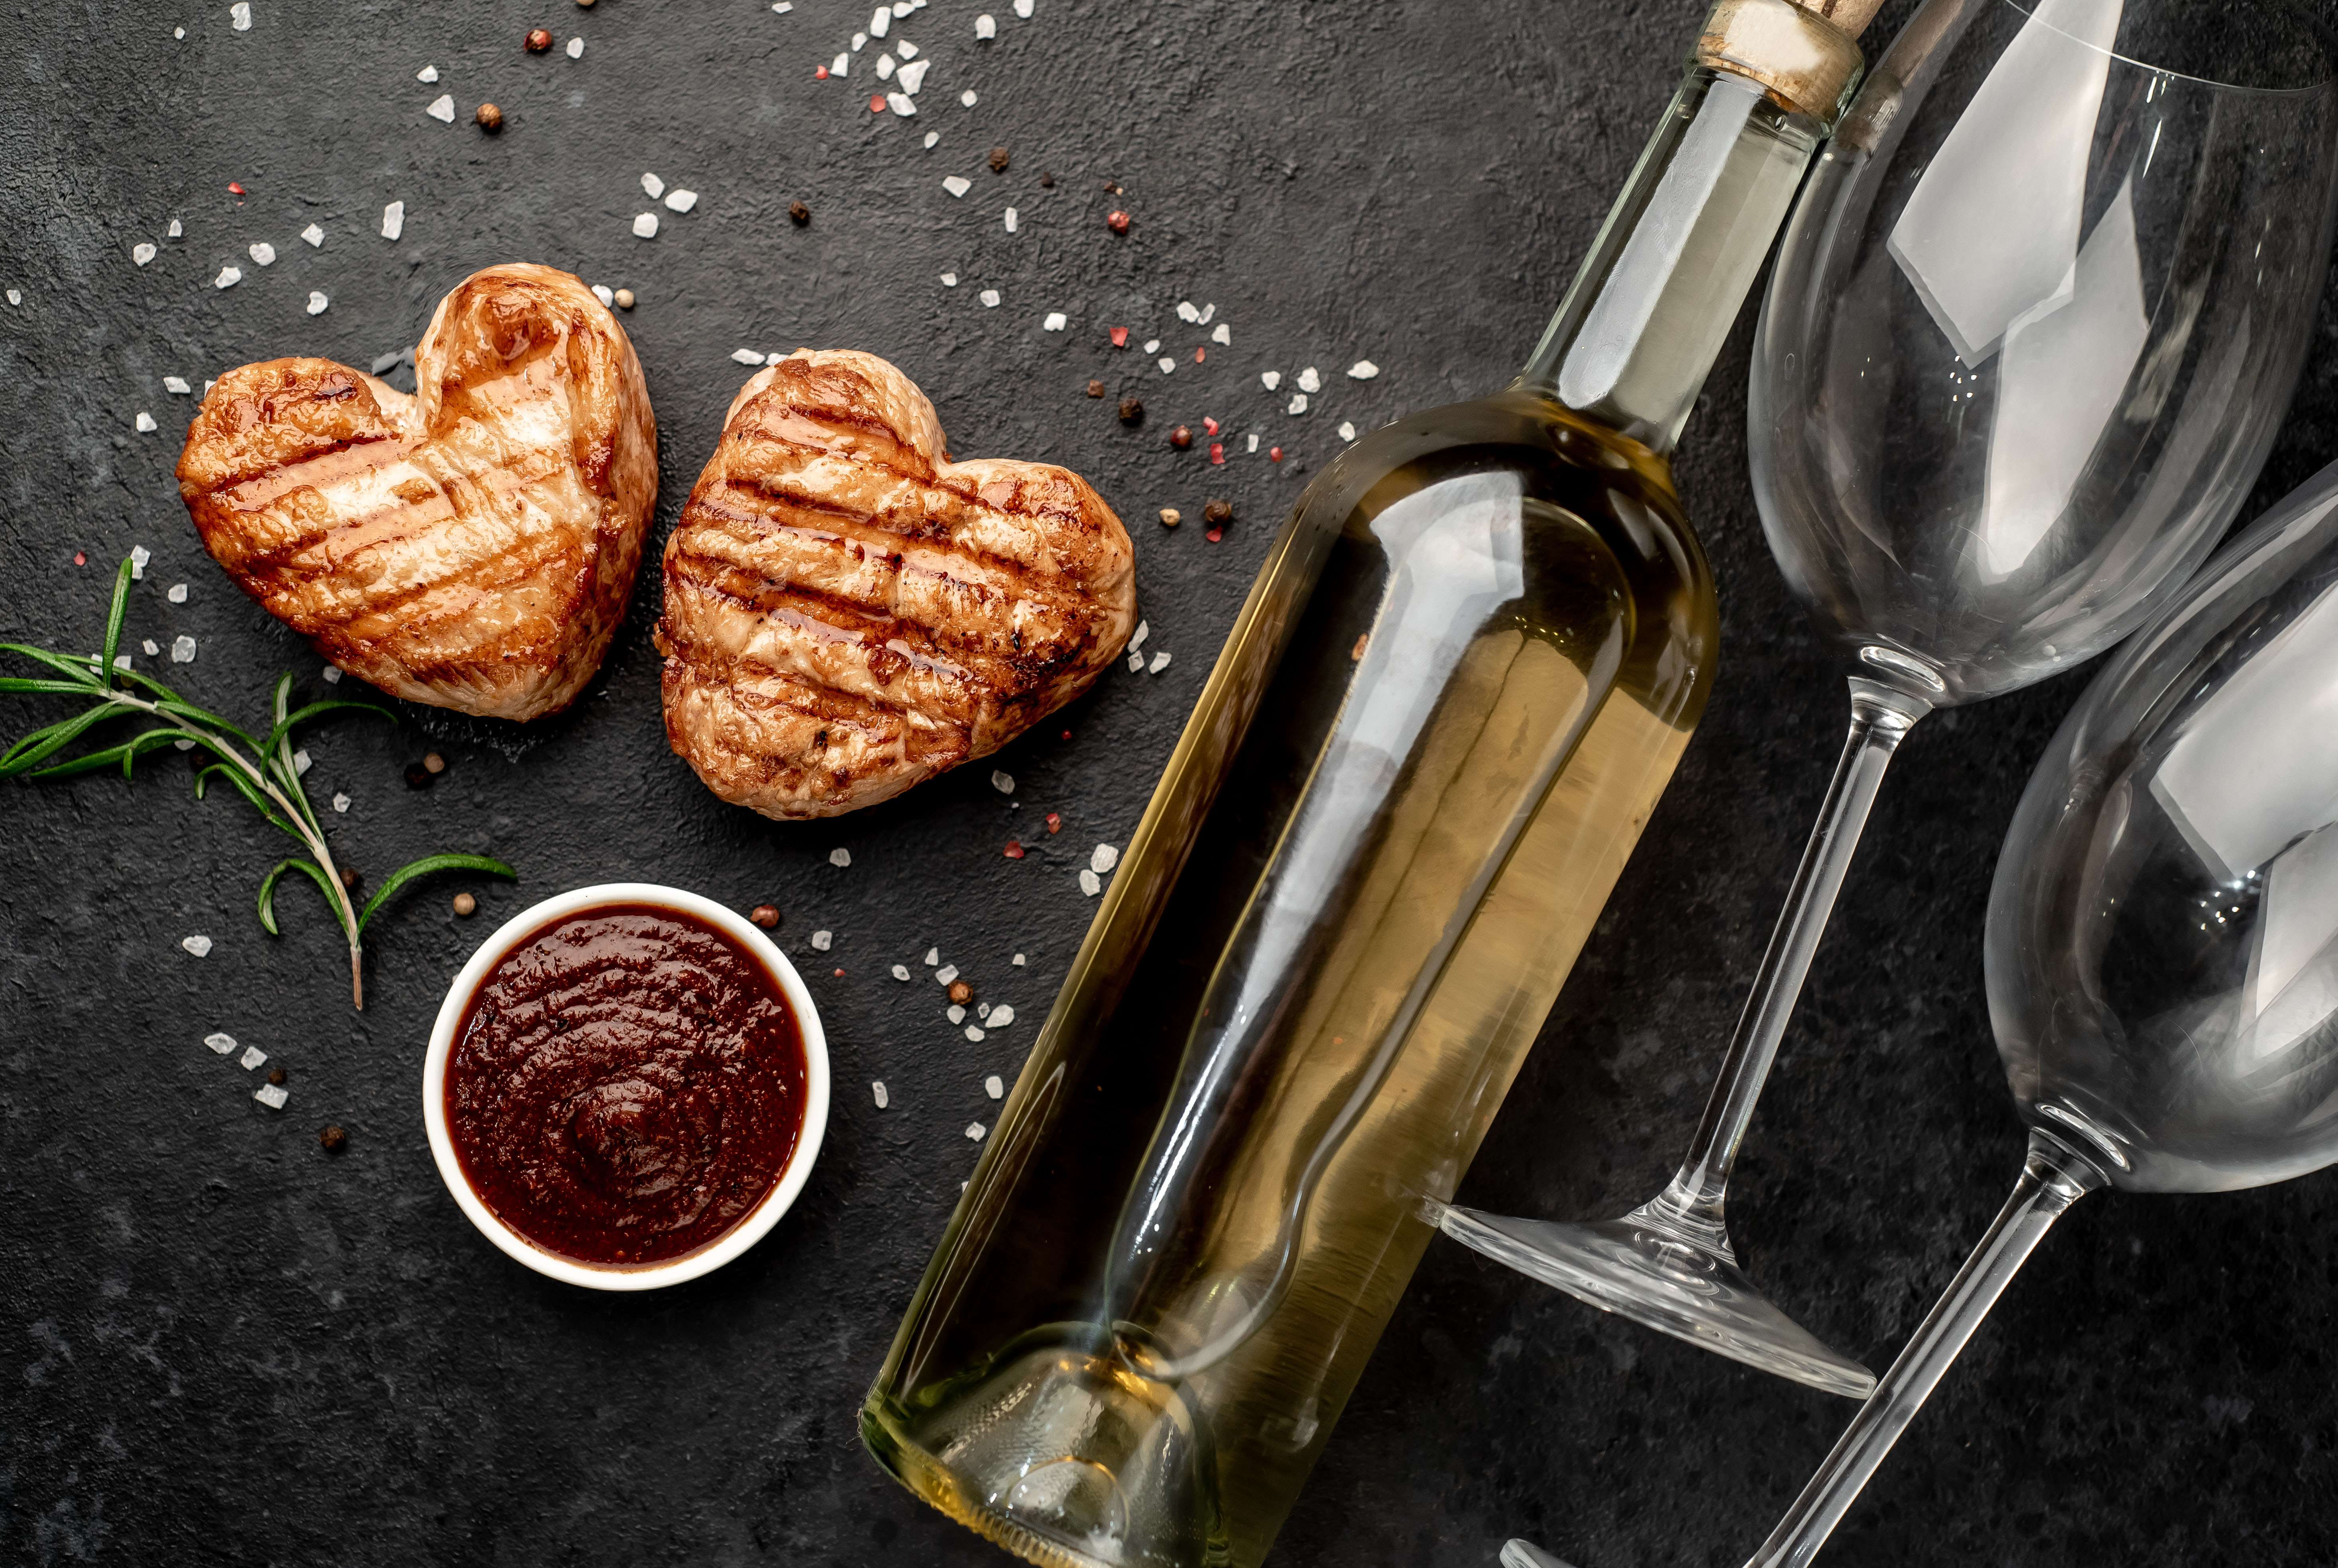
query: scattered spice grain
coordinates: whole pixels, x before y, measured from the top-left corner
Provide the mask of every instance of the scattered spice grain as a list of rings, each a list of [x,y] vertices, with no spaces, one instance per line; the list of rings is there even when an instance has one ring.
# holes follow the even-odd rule
[[[361,885],[363,878],[362,873],[357,868],[350,867],[342,867],[339,872],[340,879],[345,888],[353,892]]]
[[[1230,503],[1221,498],[1213,498],[1205,503],[1203,514],[1204,522],[1214,527],[1221,526],[1233,519],[1233,508]]]
[[[769,929],[776,926],[781,917],[780,912],[776,906],[769,904],[761,904],[753,907],[749,916],[751,922],[758,926]]]
[[[810,211],[807,204],[800,200],[791,202],[789,209],[789,215],[791,220],[799,226],[808,225],[810,220]]]
[[[527,53],[541,54],[549,51],[554,44],[553,34],[546,29],[540,27],[529,30],[524,41]]]
[[[1107,227],[1116,234],[1125,234],[1129,231],[1131,221],[1129,214],[1124,210],[1115,210],[1109,213],[1106,220]]]
[[[266,1081],[272,1085],[282,1086],[288,1082],[288,1076],[286,1071],[280,1064],[270,1070]]]
[[[456,895],[452,900],[452,908],[458,916],[468,917],[476,912],[477,906],[476,898],[470,892],[463,892]]]
[[[616,306],[621,309],[631,310],[635,305],[635,296],[630,289],[620,289],[614,291],[614,299]]]
[[[1004,173],[1009,166],[1010,160],[1009,150],[1004,145],[994,147],[988,155],[987,162],[991,170],[997,173]]]
[[[1189,448],[1193,443],[1193,435],[1189,427],[1180,424],[1172,432],[1169,438],[1170,445],[1180,451]]]
[[[492,103],[481,103],[475,112],[475,121],[486,132],[494,133],[499,132],[502,127],[504,119],[503,113],[497,105]]]
[[[423,760],[423,766],[432,776],[446,772],[447,764],[442,755],[434,751],[426,755]]]
[[[433,777],[423,763],[418,762],[408,765],[404,771],[405,781],[409,789],[427,789],[433,781]]]
[[[1043,170],[1039,178],[1039,183],[1043,189],[1052,189],[1056,183],[1055,178],[1051,172]]]
[[[1174,507],[1163,507],[1159,513],[1159,521],[1164,527],[1174,529],[1182,522],[1182,514]]]
[[[967,981],[960,979],[952,982],[948,988],[947,994],[952,1004],[961,1006],[968,1004],[973,1000],[973,989]]]
[[[1105,383],[1100,379],[1091,379],[1087,386],[1086,395],[1092,398],[1101,399],[1105,394]]]
[[[319,1131],[319,1143],[328,1153],[339,1154],[347,1147],[348,1135],[343,1128],[336,1124],[328,1124]],[[584,4],[590,0],[583,0]]]
[[[1124,425],[1135,425],[1143,419],[1144,412],[1144,406],[1140,400],[1133,397],[1122,398],[1118,407],[1118,417]]]

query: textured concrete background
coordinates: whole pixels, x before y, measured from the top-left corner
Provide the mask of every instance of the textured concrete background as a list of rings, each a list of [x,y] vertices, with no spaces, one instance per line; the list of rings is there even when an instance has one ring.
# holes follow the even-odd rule
[[[843,83],[812,80],[867,15],[853,0],[447,4],[255,4],[248,32],[208,0],[190,8],[51,5],[14,10],[0,78],[0,633],[66,647],[93,641],[112,562],[136,543],[154,551],[129,635],[199,638],[199,661],[169,671],[198,701],[250,715],[285,667],[315,692],[319,662],[203,558],[169,477],[189,407],[159,383],[296,351],[363,364],[412,341],[441,292],[481,264],[537,259],[624,287],[663,431],[662,539],[743,375],[732,349],[851,345],[890,356],[932,393],[957,452],[1054,458],[1088,474],[1131,523],[1161,676],[1125,673],[1005,755],[1019,811],[972,770],[832,826],[776,827],[711,799],[662,741],[647,585],[599,681],[572,714],[518,731],[409,709],[397,731],[352,723],[313,731],[311,789],[353,798],[331,828],[363,869],[437,848],[493,849],[524,874],[458,924],[442,886],[412,895],[378,926],[362,1016],[315,898],[288,891],[280,941],[257,929],[250,896],[280,847],[239,802],[192,802],[174,757],[141,777],[0,789],[0,1559],[12,1563],[1002,1563],[884,1478],[858,1448],[852,1415],[972,1160],[985,1074],[1013,1072],[1093,909],[1072,879],[1089,846],[1125,837],[1282,510],[1336,444],[1333,427],[1491,388],[1526,352],[1654,120],[1699,15],[1694,0],[1159,4],[938,0],[897,26],[935,61],[915,122],[867,113],[872,45]],[[2053,1236],[1843,1527],[1832,1562],[2328,1564],[2338,1551],[2338,1403],[2328,1358],[2338,1285],[2338,1175],[2237,1196],[2089,1200]],[[840,1085],[824,1157],[799,1208],[745,1260],[690,1287],[628,1300],[551,1285],[491,1251],[444,1194],[421,1136],[417,1068],[445,984],[493,920],[554,890],[646,877],[787,912],[780,935],[816,978]],[[2015,1174],[2022,1144],[1990,1044],[1979,982],[1980,916],[1997,846],[2029,768],[2082,678],[1925,723],[1902,751],[1745,1155],[1733,1212],[1751,1271],[1818,1331],[1882,1365],[1984,1228]],[[1287,1563],[1479,1564],[1523,1532],[1591,1568],[1739,1563],[1815,1465],[1852,1407],[1639,1331],[1441,1243],[1433,1248],[1279,1548]],[[1463,1193],[1478,1205],[1562,1216],[1610,1212],[1655,1191],[1685,1142],[1840,742],[1840,677],[1786,598],[1752,514],[1742,446],[1748,311],[1713,378],[1679,467],[1723,588],[1725,656],[1709,717]],[[2338,450],[2332,314],[2251,515]],[[1027,1022],[970,1046],[886,969],[934,946]],[[1286,463],[1171,453],[1165,430],[1209,414],[1288,447]],[[282,1113],[199,1039],[221,1028],[290,1070]],[[702,194],[648,243],[631,237],[643,169]],[[1216,495],[1240,509],[1223,544],[1150,520]],[[1233,340],[1196,367],[1181,299],[1214,303]],[[1257,377],[1315,365],[1329,387],[1299,418]],[[1149,405],[1136,432],[1082,394],[1091,376]],[[1116,323],[1181,358],[1170,377],[1105,341]],[[453,761],[435,790],[409,794],[399,770],[434,745]],[[588,40],[581,61],[520,52],[533,24]],[[481,98],[506,111],[497,140],[468,122]],[[376,233],[388,201],[407,203],[402,240]],[[353,1135],[337,1161],[315,1139],[328,1120]],[[42,710],[7,699],[8,734]]]

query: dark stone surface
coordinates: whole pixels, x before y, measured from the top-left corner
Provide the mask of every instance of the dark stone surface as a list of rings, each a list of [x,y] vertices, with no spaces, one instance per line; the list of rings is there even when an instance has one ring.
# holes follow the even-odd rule
[[[1012,1073],[1092,909],[1071,883],[1078,852],[1130,828],[1272,529],[1333,431],[1494,386],[1527,349],[1665,99],[1698,14],[1691,3],[1084,5],[1051,0],[977,45],[968,0],[939,0],[899,25],[936,61],[914,122],[865,113],[872,46],[843,83],[810,79],[867,14],[850,0],[651,5],[256,3],[249,33],[211,0],[196,8],[23,6],[9,23],[0,103],[0,634],[65,647],[93,639],[111,564],[136,542],[154,550],[129,635],[199,638],[192,696],[249,715],[283,667],[315,691],[319,662],[203,558],[169,477],[188,407],[158,383],[295,351],[364,364],[412,340],[439,294],[478,265],[536,259],[625,287],[663,435],[663,537],[742,376],[731,349],[852,345],[890,356],[932,393],[958,452],[1055,458],[1088,474],[1131,522],[1162,677],[1108,676],[1095,694],[1004,755],[1019,812],[973,769],[835,825],[776,827],[712,799],[662,741],[647,586],[601,678],[573,713],[519,732],[409,709],[401,726],[319,729],[311,788],[355,801],[330,827],[364,869],[437,848],[492,849],[523,870],[465,924],[427,887],[378,926],[362,1016],[314,897],[289,891],[280,941],[257,929],[250,897],[280,846],[240,803],[189,800],[181,768],[0,791],[0,1559],[12,1563],[1003,1563],[891,1484],[860,1452],[852,1415],[968,1167],[985,1073]],[[2235,1196],[2089,1200],[2051,1238],[1844,1525],[1833,1562],[2326,1564],[2338,1548],[2337,1175]],[[445,1195],[421,1136],[417,1066],[447,980],[496,919],[566,886],[645,877],[786,910],[781,936],[816,977],[840,1083],[826,1154],[801,1205],[754,1253],[707,1280],[640,1299],[587,1295],[528,1275],[486,1247]],[[1996,848],[2028,770],[2083,676],[1920,726],[1889,785],[1739,1173],[1734,1214],[1751,1271],[1817,1330],[1881,1365],[2001,1202],[2021,1150],[1979,992],[1980,915]],[[1592,1568],[1741,1562],[1821,1456],[1852,1408],[1632,1328],[1442,1243],[1433,1248],[1278,1550],[1285,1563],[1478,1564],[1521,1532]],[[1725,660],[1709,716],[1464,1192],[1487,1207],[1562,1216],[1611,1211],[1654,1191],[1684,1145],[1824,783],[1844,716],[1837,673],[1783,593],[1747,496],[1742,416],[1750,310],[1714,373],[1679,468],[1724,588]],[[935,946],[1030,1022],[970,1047],[886,968]],[[2326,309],[2304,387],[2250,514],[2333,456],[2338,384]],[[1286,463],[1171,454],[1164,433],[1208,412],[1289,448]],[[221,1028],[290,1070],[283,1113],[199,1039]],[[628,234],[644,168],[702,196],[647,244]],[[1289,418],[1256,376],[1315,364],[1330,377],[1312,414]],[[1151,520],[1217,495],[1240,509],[1223,544]],[[1194,367],[1183,299],[1215,303],[1234,340]],[[1166,340],[1174,376],[1104,345],[1109,324]],[[534,24],[589,40],[582,61],[520,51]],[[453,768],[426,794],[398,772],[434,744]],[[402,241],[376,236],[388,200],[408,204]],[[482,98],[506,111],[499,140],[468,122]],[[1133,389],[1151,412],[1133,433],[1111,411]]]

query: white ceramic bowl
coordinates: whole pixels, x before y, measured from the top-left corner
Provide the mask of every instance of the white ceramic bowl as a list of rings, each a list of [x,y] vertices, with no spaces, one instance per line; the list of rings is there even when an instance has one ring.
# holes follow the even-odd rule
[[[724,906],[687,891],[652,884],[614,883],[580,888],[540,902],[508,920],[483,944],[456,977],[438,1014],[423,1070],[422,1103],[431,1150],[445,1184],[467,1217],[495,1245],[516,1261],[550,1278],[596,1289],[631,1291],[662,1288],[702,1276],[738,1258],[769,1232],[803,1189],[821,1146],[830,1098],[830,1073],[822,1025],[811,996],[792,965],[762,931]],[[592,907],[615,903],[666,907],[712,925],[764,964],[797,1018],[806,1061],[806,1098],[801,1136],[776,1184],[754,1210],[711,1245],[663,1263],[599,1268],[550,1252],[507,1226],[480,1199],[463,1172],[447,1125],[445,1082],[455,1035],[475,990],[518,942],[555,921]]]

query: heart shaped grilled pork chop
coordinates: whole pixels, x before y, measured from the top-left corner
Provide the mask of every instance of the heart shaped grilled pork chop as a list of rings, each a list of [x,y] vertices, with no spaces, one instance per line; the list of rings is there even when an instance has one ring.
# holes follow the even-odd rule
[[[655,425],[638,362],[622,328],[587,288],[569,273],[518,263],[476,272],[443,299],[416,353],[417,395],[402,395],[374,377],[322,358],[283,358],[230,370],[210,389],[191,426],[176,473],[205,548],[245,592],[341,668],[397,696],[484,716],[526,720],[562,709],[590,680],[624,614],[639,564],[657,485]]]
[[[664,604],[655,643],[665,655],[663,700],[670,743],[719,797],[776,818],[825,818],[886,799],[959,763],[988,754],[1086,690],[1125,644],[1135,613],[1132,543],[1119,520],[1085,480],[1060,466],[998,459],[950,462],[930,400],[890,363],[863,352],[801,350],[747,382],[664,553]]]

